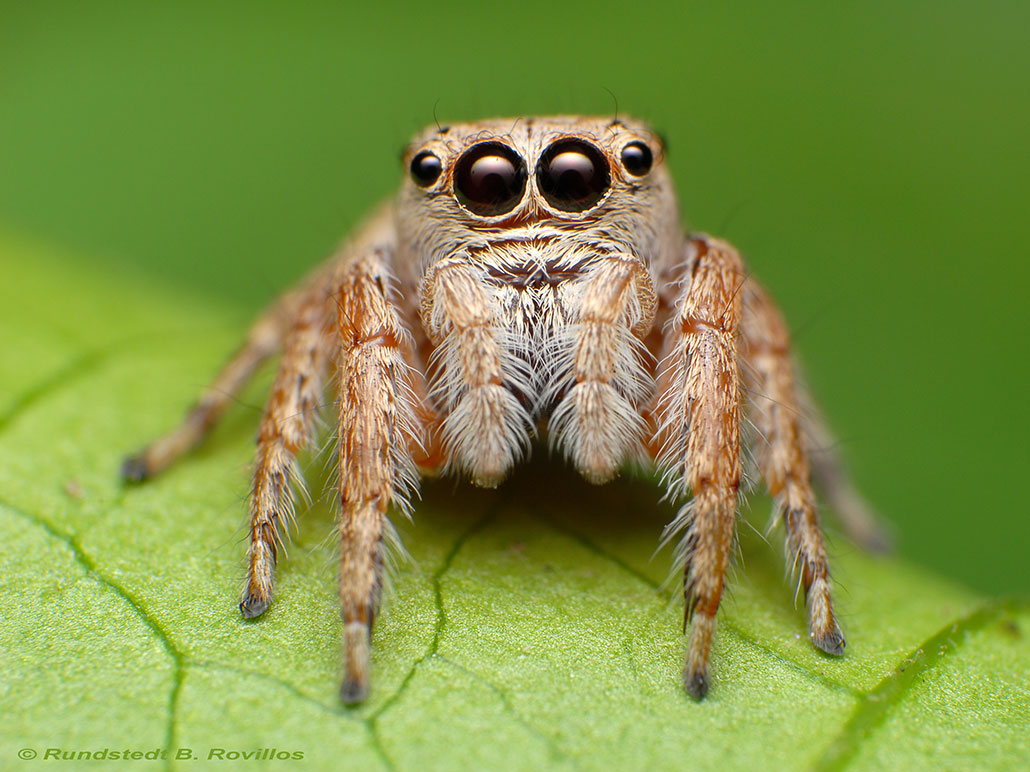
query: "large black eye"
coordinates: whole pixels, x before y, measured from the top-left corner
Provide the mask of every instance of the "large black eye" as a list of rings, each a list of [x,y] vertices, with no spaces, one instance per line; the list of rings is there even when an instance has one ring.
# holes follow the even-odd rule
[[[653,155],[649,147],[641,141],[634,141],[627,144],[624,148],[621,154],[621,160],[623,165],[630,174],[634,176],[645,176],[650,170],[653,163]]]
[[[583,140],[561,140],[550,146],[541,158],[537,168],[537,183],[546,200],[555,208],[563,211],[578,212],[591,208],[602,198],[609,186],[609,174],[607,161],[599,149]]]
[[[429,187],[438,179],[442,171],[442,162],[437,156],[430,152],[426,151],[422,151],[413,158],[410,167],[410,171],[413,181],[421,187]]]
[[[467,209],[478,215],[495,216],[511,211],[523,197],[526,183],[526,171],[524,162],[513,150],[504,144],[493,142],[485,142],[468,149],[455,165],[454,184],[457,198]]]

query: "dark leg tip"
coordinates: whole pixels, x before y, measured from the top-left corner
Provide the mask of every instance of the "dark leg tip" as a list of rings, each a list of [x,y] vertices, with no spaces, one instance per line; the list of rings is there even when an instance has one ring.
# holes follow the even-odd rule
[[[836,656],[843,656],[846,645],[846,641],[840,627],[835,625],[832,630],[824,634],[818,635],[814,632],[811,633],[811,640],[816,647],[824,652]]]
[[[137,454],[126,458],[122,463],[120,469],[120,474],[123,480],[130,483],[140,483],[146,480],[150,476],[148,468],[143,454]]]
[[[342,684],[339,693],[341,701],[347,705],[355,705],[364,701],[368,694],[368,687],[367,683],[362,683],[349,679],[345,679]]]
[[[703,671],[694,673],[688,672],[684,673],[683,685],[688,694],[696,700],[701,700],[707,695],[709,688],[709,682],[707,672]]]
[[[260,600],[253,596],[247,594],[243,599],[239,605],[243,618],[248,619],[258,617],[266,611],[269,605],[268,601]]]

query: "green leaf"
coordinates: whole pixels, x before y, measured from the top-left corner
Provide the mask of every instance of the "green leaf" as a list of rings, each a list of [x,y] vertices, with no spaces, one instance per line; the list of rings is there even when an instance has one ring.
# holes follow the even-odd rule
[[[820,655],[806,640],[803,609],[794,605],[777,533],[766,543],[750,525],[741,523],[741,557],[722,608],[713,661],[715,684],[707,700],[695,704],[680,689],[681,608],[656,589],[666,575],[669,555],[650,556],[670,512],[651,481],[626,478],[601,488],[589,487],[543,455],[495,492],[446,481],[428,482],[412,523],[397,523],[412,560],[400,568],[374,638],[373,692],[367,704],[351,710],[338,704],[340,620],[336,609],[334,516],[321,502],[304,515],[280,569],[277,601],[260,621],[242,621],[235,606],[243,572],[244,504],[256,414],[271,373],[265,373],[200,450],[148,485],[124,489],[115,474],[122,456],[173,423],[242,333],[247,320],[201,297],[185,297],[96,268],[14,234],[0,233],[0,337],[0,508],[4,623],[0,627],[1,766],[30,769],[52,748],[62,752],[185,749],[205,759],[211,751],[300,753],[310,769],[822,769],[1013,769],[1030,757],[1026,730],[1030,723],[1030,611],[1026,604],[989,599],[898,559],[874,560],[836,539],[833,560],[849,650],[841,660]],[[319,458],[308,460],[312,489],[324,483]],[[746,520],[760,528],[766,504],[757,499]],[[18,761],[19,748],[38,752],[38,761]],[[166,768],[189,768],[192,762],[167,760]]]

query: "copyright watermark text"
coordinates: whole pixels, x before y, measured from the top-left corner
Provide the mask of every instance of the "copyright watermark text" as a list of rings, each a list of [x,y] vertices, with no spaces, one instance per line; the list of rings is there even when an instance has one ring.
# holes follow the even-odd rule
[[[303,760],[305,755],[303,751],[273,748],[237,749],[214,747],[199,749],[182,747],[173,750],[158,748],[148,749],[118,748],[72,749],[51,747],[42,749],[24,748],[17,751],[17,757],[22,760],[56,761],[103,760],[108,761],[173,760],[242,761],[263,761],[276,760],[280,761]]]

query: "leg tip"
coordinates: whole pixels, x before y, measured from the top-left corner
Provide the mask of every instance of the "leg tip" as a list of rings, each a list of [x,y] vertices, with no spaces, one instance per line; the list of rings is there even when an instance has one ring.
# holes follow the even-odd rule
[[[339,693],[341,702],[347,705],[357,705],[364,701],[368,695],[369,689],[367,681],[364,682],[348,678],[343,681]]]
[[[846,640],[839,626],[834,624],[833,628],[826,632],[817,634],[814,630],[810,634],[812,643],[819,649],[828,654],[839,656],[843,655],[846,645]]]
[[[683,684],[685,690],[694,699],[699,701],[705,698],[709,690],[709,680],[707,671],[690,672],[689,670],[684,673]]]
[[[240,602],[239,606],[243,619],[249,619],[257,617],[266,611],[270,604],[268,600],[261,600],[251,595],[247,595]]]
[[[370,679],[370,626],[366,621],[354,620],[344,624],[344,651],[346,664],[343,682],[340,691],[340,698],[343,703],[353,705],[362,702],[368,694]]]
[[[715,626],[714,608],[710,613],[703,608],[695,611],[691,625],[691,632],[683,675],[683,686],[687,693],[696,700],[701,700],[707,695],[710,686],[709,671],[709,658]],[[687,609],[694,608],[692,604]]]
[[[130,483],[141,483],[150,477],[149,470],[143,453],[130,456],[124,459],[120,467],[120,475],[123,480]]]
[[[883,556],[892,554],[894,551],[894,545],[892,537],[882,528],[877,528],[860,541],[860,545],[863,549],[870,553]]]

